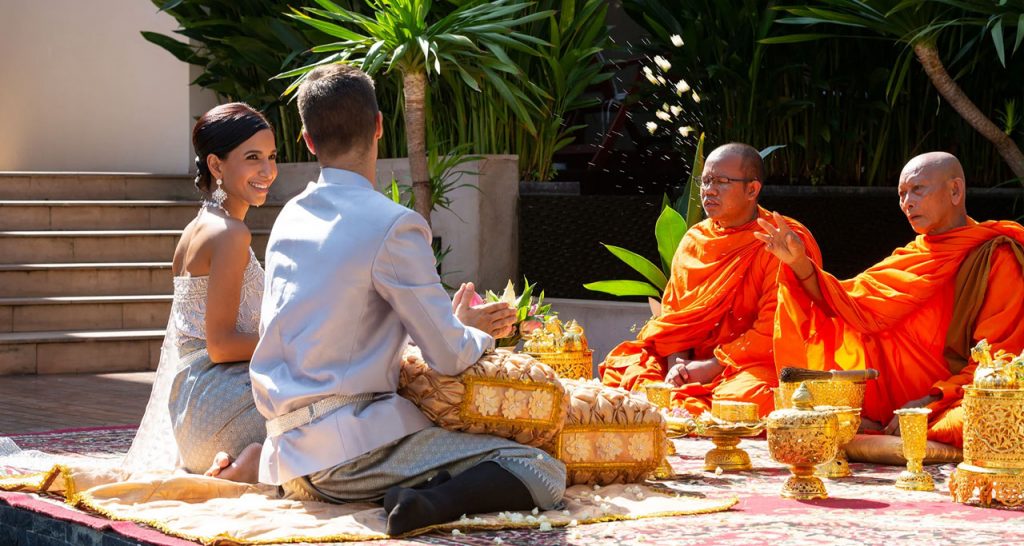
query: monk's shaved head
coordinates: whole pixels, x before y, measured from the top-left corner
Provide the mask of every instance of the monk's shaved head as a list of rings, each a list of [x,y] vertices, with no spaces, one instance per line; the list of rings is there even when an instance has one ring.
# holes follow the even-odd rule
[[[921,176],[933,181],[945,181],[955,178],[965,179],[964,171],[959,160],[951,154],[944,152],[930,152],[913,157],[905,166],[901,174],[901,180],[909,175],[916,176]]]
[[[906,164],[901,173],[899,184],[900,205],[915,231],[920,234],[938,234],[967,224],[965,175],[961,164],[955,156],[944,152],[931,152],[914,157]]]
[[[764,162],[758,150],[752,146],[743,143],[733,142],[715,148],[708,156],[708,160],[714,159],[722,159],[726,157],[738,157],[741,161],[741,167],[745,178],[755,179],[764,183],[765,173]]]

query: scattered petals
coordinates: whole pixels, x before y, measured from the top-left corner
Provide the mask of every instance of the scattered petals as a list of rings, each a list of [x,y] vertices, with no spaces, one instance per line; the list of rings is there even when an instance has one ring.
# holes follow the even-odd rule
[[[684,42],[680,35],[676,34],[670,37],[670,40],[672,44],[676,47],[682,47],[684,44]]]

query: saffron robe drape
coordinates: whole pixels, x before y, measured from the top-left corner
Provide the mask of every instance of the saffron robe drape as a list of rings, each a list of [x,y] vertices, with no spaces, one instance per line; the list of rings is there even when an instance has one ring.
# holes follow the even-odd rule
[[[842,282],[819,268],[817,278],[824,302],[814,303],[789,268],[780,270],[778,313],[773,342],[778,366],[796,366],[814,369],[879,369],[880,379],[869,382],[862,415],[884,425],[891,420],[894,410],[929,394],[942,397],[930,406],[929,439],[962,447],[962,386],[972,382],[976,362],[945,358],[947,338],[975,343],[986,338],[994,348],[1019,353],[1024,347],[1024,251],[1024,227],[1014,222],[969,220],[968,225],[937,235],[923,235],[858,276]],[[973,324],[960,323],[957,328],[971,329],[969,337],[950,331],[960,265],[989,241],[997,244],[990,252],[987,273],[983,290],[961,290],[962,297],[982,298],[980,302],[961,302],[974,309]],[[962,356],[966,349],[961,347],[954,351]]]
[[[611,351],[599,369],[604,384],[631,390],[646,382],[664,380],[667,372],[666,356],[691,349],[693,359],[707,359],[715,356],[727,369],[709,384],[692,383],[673,390],[673,404],[696,414],[710,408],[711,399],[740,400],[758,403],[762,416],[773,410],[772,388],[778,384],[773,356],[772,335],[776,305],[779,262],[753,234],[759,230],[756,220],[735,228],[721,228],[709,219],[690,227],[674,255],[671,276],[662,299],[662,314],[648,321],[635,340],[623,342]],[[794,220],[786,218],[787,223],[803,240],[812,259],[820,264],[820,252],[809,230]],[[769,212],[759,207],[758,216],[774,223]]]

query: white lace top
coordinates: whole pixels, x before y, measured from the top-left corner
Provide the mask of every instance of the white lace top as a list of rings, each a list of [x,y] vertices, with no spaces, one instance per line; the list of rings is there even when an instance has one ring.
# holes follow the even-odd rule
[[[193,339],[205,340],[205,319],[207,303],[208,276],[177,276],[173,278],[174,290],[171,315],[178,332],[178,344]],[[261,302],[264,284],[264,271],[257,260],[254,252],[250,247],[248,263],[244,272],[240,303],[235,327],[239,332],[257,333],[259,324]]]

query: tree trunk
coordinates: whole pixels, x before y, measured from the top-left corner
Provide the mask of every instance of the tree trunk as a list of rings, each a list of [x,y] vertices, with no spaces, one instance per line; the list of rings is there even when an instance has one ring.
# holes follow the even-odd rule
[[[415,210],[419,213],[430,223],[430,214],[432,207],[431,191],[426,150],[425,123],[425,97],[427,81],[426,74],[421,71],[403,74],[404,116],[413,193],[415,200]]]
[[[977,107],[964,93],[957,83],[947,73],[936,49],[933,44],[916,44],[914,48],[915,53],[932,83],[949,104],[977,131],[994,145],[1015,175],[1024,185],[1024,154],[1012,139],[981,112]]]

